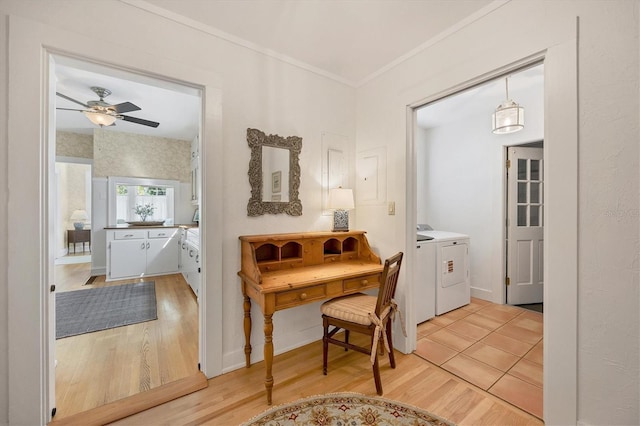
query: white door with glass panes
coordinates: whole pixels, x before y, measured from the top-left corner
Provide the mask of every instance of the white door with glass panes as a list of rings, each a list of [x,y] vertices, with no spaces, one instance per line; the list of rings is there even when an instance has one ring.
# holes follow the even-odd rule
[[[505,280],[507,287],[507,303],[514,305],[520,304],[543,303],[543,226],[544,222],[543,209],[543,148],[508,147],[507,152],[507,234],[506,239],[507,251],[507,275]]]

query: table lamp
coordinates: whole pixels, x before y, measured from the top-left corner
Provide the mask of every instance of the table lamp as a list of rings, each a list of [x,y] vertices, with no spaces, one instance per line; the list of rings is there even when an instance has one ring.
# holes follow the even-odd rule
[[[332,231],[336,232],[339,231],[349,231],[349,226],[348,209],[354,209],[354,198],[352,189],[347,189],[339,187],[340,188],[334,188],[329,190],[328,207],[330,209],[334,209],[333,218],[333,227]]]
[[[84,210],[74,210],[70,218],[70,220],[74,222],[73,223],[75,230],[82,230],[84,227],[85,223],[84,223],[88,218],[87,212]]]

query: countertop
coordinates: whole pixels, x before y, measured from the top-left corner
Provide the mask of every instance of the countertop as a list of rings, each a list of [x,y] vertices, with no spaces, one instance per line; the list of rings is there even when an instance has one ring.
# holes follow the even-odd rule
[[[192,223],[190,224],[181,224],[163,225],[165,224],[159,225],[134,225],[124,224],[112,225],[104,227],[105,230],[133,229],[143,229],[166,228],[198,228],[198,223]]]

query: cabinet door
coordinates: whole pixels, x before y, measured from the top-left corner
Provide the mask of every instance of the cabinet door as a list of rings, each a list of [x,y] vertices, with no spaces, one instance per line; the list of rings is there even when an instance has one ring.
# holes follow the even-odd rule
[[[147,240],[147,245],[146,270],[147,274],[155,274],[172,273],[178,271],[179,255],[179,247],[177,238],[155,238]]]
[[[110,242],[110,253],[109,278],[113,279],[144,275],[146,268],[146,240],[115,240]]]
[[[199,138],[197,135],[193,140],[191,144],[191,172],[192,194],[191,196],[192,204],[197,205],[199,201],[200,190],[200,186],[199,145]]]
[[[191,159],[191,188],[192,194],[191,196],[192,204],[198,204],[199,199],[200,187],[200,179],[199,162],[199,158]]]

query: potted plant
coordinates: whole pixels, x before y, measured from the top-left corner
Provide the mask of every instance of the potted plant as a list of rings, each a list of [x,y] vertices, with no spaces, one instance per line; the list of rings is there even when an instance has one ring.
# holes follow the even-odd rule
[[[140,217],[141,221],[146,221],[147,217],[152,216],[155,210],[155,206],[151,204],[148,203],[143,205],[141,204],[137,205],[134,209],[134,213]]]

